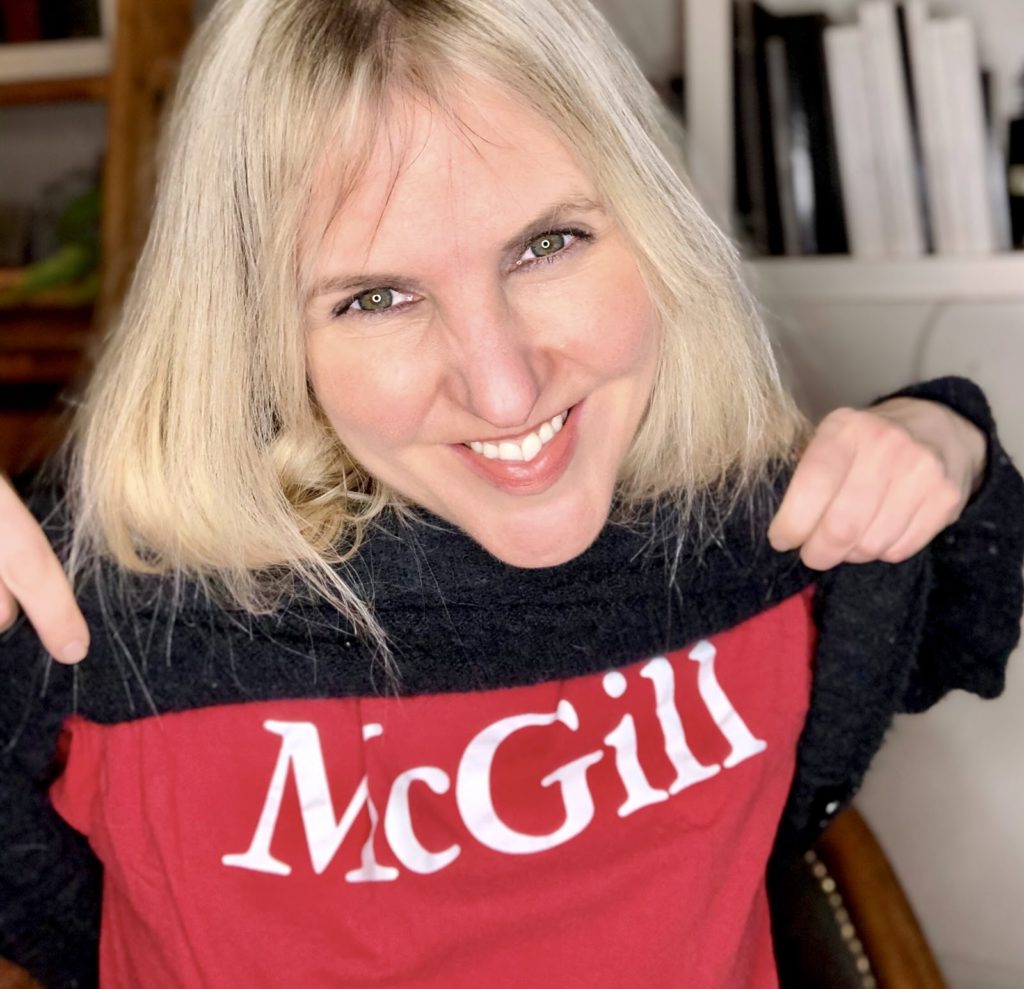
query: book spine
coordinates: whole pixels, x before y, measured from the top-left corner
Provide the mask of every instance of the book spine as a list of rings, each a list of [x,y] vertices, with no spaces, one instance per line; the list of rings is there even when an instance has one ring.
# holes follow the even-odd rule
[[[1012,246],[1011,218],[1009,212],[1008,190],[1005,179],[1002,150],[996,132],[993,88],[994,82],[992,73],[983,69],[981,77],[981,86],[986,138],[986,174],[995,231],[995,250],[1000,251],[1010,250]]]
[[[39,0],[0,0],[0,43],[16,43],[42,40],[43,35],[39,4]]]
[[[770,36],[775,33],[778,18],[768,12],[758,3],[753,3],[754,52],[754,63],[762,144],[760,159],[763,172],[762,186],[764,191],[765,225],[767,236],[768,253],[772,255],[782,255],[786,253],[782,207],[778,194],[779,183],[776,167],[777,156],[775,151],[774,122],[771,104],[767,51],[767,43]]]
[[[945,132],[946,118],[940,73],[941,69],[933,38],[928,28],[929,20],[924,0],[906,0],[904,11],[917,120],[920,135],[925,185],[927,191],[934,249],[938,254],[955,254],[959,251],[953,203],[956,193],[945,159],[951,141]]]
[[[777,40],[781,42],[785,58],[779,59],[777,71],[785,73],[786,132],[788,140],[788,196],[792,203],[795,235],[792,254],[811,255],[819,253],[817,230],[817,190],[815,186],[814,152],[812,146],[812,124],[800,61],[800,32],[792,30],[799,18],[785,18],[778,21],[779,32]]]
[[[1009,195],[1012,229],[1013,246],[1018,249],[1024,249],[1024,116],[1010,122],[1007,164],[1007,184]]]
[[[833,122],[829,107],[828,81],[823,39],[827,21],[823,15],[811,14],[780,18],[779,30],[785,42],[788,66],[792,148],[795,185],[794,194],[801,226],[804,253],[845,254],[849,250],[842,205],[841,178],[838,165]]]
[[[988,178],[988,143],[973,22],[963,16],[932,22],[928,27],[935,41],[945,93],[945,101],[950,140],[947,157],[956,191],[955,205],[962,234],[960,253],[975,255],[991,253],[997,249],[997,234]]]
[[[834,122],[842,187],[842,197],[850,250],[855,257],[873,259],[885,257],[886,250],[877,157],[870,110],[866,94],[866,80],[860,27],[852,25],[826,28],[824,39],[829,91]]]
[[[794,193],[796,178],[794,167],[793,141],[790,112],[789,79],[785,43],[778,35],[766,38],[765,51],[768,73],[768,87],[771,115],[772,137],[776,177],[776,191],[781,217],[784,252],[787,256],[802,254],[801,225]]]
[[[928,184],[924,158],[924,148],[920,117],[921,94],[918,93],[912,61],[909,15],[907,5],[901,2],[895,7],[902,74],[907,95],[914,177],[919,211],[922,218],[923,230],[926,252],[935,251],[935,238],[931,213],[929,207]]]
[[[734,7],[734,90],[736,170],[736,207],[741,229],[757,254],[771,254],[768,226],[768,211],[763,154],[765,148],[760,101],[762,91],[758,85],[754,0],[736,0]]]
[[[863,38],[867,88],[873,118],[878,120],[881,188],[885,210],[884,215],[888,253],[900,257],[914,257],[922,255],[925,249],[924,226],[915,174],[908,95],[903,74],[895,7],[886,0],[866,0],[859,9]]]

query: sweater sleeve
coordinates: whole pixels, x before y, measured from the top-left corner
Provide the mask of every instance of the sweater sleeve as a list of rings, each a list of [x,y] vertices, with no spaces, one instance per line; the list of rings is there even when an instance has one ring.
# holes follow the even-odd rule
[[[981,486],[958,520],[937,536],[926,551],[930,565],[930,583],[922,635],[902,703],[902,712],[918,712],[926,709],[957,687],[990,699],[1003,691],[1007,659],[1019,640],[1024,589],[1021,566],[1024,561],[1024,481],[999,441],[992,413],[982,391],[966,378],[948,377],[908,387],[898,395],[941,402],[974,423],[987,437],[986,473]]]
[[[923,711],[955,688],[992,698],[1003,689],[1007,661],[1019,637],[1023,593],[1021,568],[1024,555],[1024,482],[999,444],[989,408],[979,388],[961,378],[945,378],[907,388],[898,394],[942,402],[975,423],[987,435],[988,457],[984,482],[958,520],[937,536],[924,550],[901,564],[842,565],[818,577],[814,615],[819,631],[811,706],[798,749],[797,769],[780,830],[777,850],[783,853],[807,846],[855,793],[895,713]]]
[[[0,692],[0,930],[0,956],[23,967],[48,989],[79,989],[96,984],[101,870],[84,837],[64,822],[49,803],[48,786],[58,772],[56,752],[63,715],[67,710],[75,672],[53,664],[42,652],[31,627],[24,619],[0,640],[4,690]]]

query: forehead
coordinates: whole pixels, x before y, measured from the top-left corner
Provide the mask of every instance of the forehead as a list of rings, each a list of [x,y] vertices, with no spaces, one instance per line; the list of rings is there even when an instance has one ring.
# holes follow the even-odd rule
[[[496,238],[528,221],[554,203],[599,198],[595,184],[578,158],[545,119],[493,85],[470,80],[459,86],[458,94],[444,109],[416,94],[395,93],[388,102],[380,120],[373,121],[369,145],[357,168],[342,154],[327,155],[318,169],[304,233],[305,248],[318,247],[315,269],[326,259],[361,265],[378,258],[383,263],[393,254],[475,239],[489,232]]]

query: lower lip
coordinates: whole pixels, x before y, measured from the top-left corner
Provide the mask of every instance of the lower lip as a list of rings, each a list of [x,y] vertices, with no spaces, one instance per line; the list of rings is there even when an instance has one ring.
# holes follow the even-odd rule
[[[574,453],[578,434],[578,421],[582,407],[582,403],[572,408],[561,430],[545,445],[534,459],[528,462],[516,461],[490,460],[459,443],[451,447],[474,473],[506,493],[518,495],[533,495],[542,493],[555,484],[566,471]]]

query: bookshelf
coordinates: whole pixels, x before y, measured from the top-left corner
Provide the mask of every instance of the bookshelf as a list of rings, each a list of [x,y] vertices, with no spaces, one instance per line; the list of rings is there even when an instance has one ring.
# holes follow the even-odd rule
[[[870,261],[832,255],[828,256],[792,258],[766,258],[747,262],[747,275],[762,297],[821,302],[868,303],[921,303],[950,300],[984,303],[1024,299],[1024,252],[1018,251],[987,256],[962,258],[933,256],[916,259],[887,259]]]
[[[105,102],[108,94],[108,77],[104,75],[60,79],[38,79],[0,82],[0,106],[18,106],[59,102]]]
[[[825,302],[926,302],[947,299],[966,301],[1024,299],[1024,250],[981,256],[962,257],[929,255],[914,259],[866,261],[845,256],[750,258],[747,272],[765,299]],[[683,25],[687,86],[688,162],[695,186],[710,214],[727,229],[733,230],[734,146],[732,0],[683,0]],[[1015,78],[1024,66],[1024,4],[1016,0],[936,0],[932,5],[938,13],[965,13],[975,18],[988,62],[994,63],[996,118],[1001,126],[1013,110]],[[857,0],[761,0],[775,15],[823,11],[836,19],[852,19]]]
[[[965,256],[931,255],[905,259],[864,260],[842,255],[750,258],[745,267],[777,342],[785,374],[804,409],[815,418],[840,405],[862,405],[915,381],[952,373],[969,376],[984,387],[999,426],[1003,444],[1019,465],[1024,457],[1024,251]],[[951,989],[983,985],[998,989],[1015,989],[1024,983],[1019,926],[1006,920],[1024,915],[1024,894],[1019,871],[1006,863],[1024,861],[1024,839],[1001,824],[1024,816],[1024,792],[1007,783],[1020,777],[1016,757],[1024,745],[1024,680],[1017,676],[996,704],[981,703],[956,692],[927,713],[897,720],[856,801],[895,864]],[[729,230],[733,208],[734,146],[731,0],[686,0],[683,14],[689,162],[696,190],[713,216]],[[1000,125],[1019,109],[1017,79],[1024,68],[1024,0],[929,0],[935,16],[968,15],[975,23],[985,63],[994,73],[994,118]],[[856,0],[760,0],[774,14],[822,12],[837,20],[852,21]],[[1020,672],[1023,655],[1019,650],[1009,667]]]
[[[99,302],[96,307],[66,307],[44,299],[30,306],[0,309],[0,470],[19,470],[46,452],[56,439],[59,414],[53,401],[80,373],[100,314],[115,305],[125,287],[145,231],[147,207],[153,183],[153,161],[159,117],[173,83],[177,64],[192,29],[192,0],[103,0],[105,39],[4,46],[0,84],[0,107],[54,104],[104,103],[107,108],[100,239],[103,259]]]

